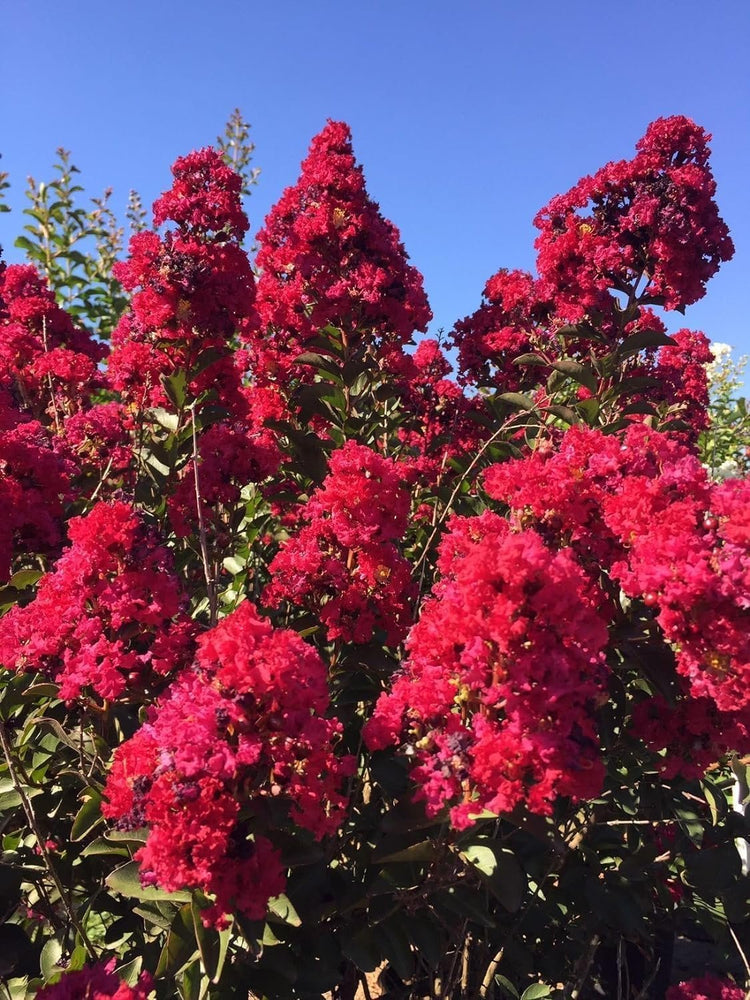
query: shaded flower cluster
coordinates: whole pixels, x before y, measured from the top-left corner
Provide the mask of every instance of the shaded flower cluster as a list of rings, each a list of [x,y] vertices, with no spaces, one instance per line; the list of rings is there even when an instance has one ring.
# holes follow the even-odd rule
[[[329,703],[325,668],[318,654],[294,632],[274,629],[247,601],[200,638],[195,668],[184,673],[150,714],[148,722],[117,751],[106,791],[105,814],[125,828],[149,827],[148,841],[138,853],[144,883],[155,883],[168,890],[199,887],[215,897],[215,906],[204,914],[206,922],[221,923],[224,914],[238,911],[255,920],[264,917],[269,898],[283,892],[285,881],[281,857],[263,833],[263,802],[286,803],[292,820],[321,839],[339,827],[347,801],[341,787],[353,768],[351,759],[334,755],[341,725],[325,716]]]
[[[396,545],[406,531],[410,500],[401,469],[393,461],[352,440],[331,455],[329,475],[300,512],[307,524],[286,542],[269,567],[272,578],[263,599],[271,607],[277,607],[284,601],[313,611],[331,638],[363,644],[382,632],[387,645],[399,644],[411,621],[410,601],[414,595],[410,566]]]
[[[673,985],[667,991],[665,1000],[745,1000],[746,994],[745,990],[730,980],[717,977],[709,974]]]
[[[140,514],[124,502],[98,502],[86,516],[71,519],[68,528],[71,545],[59,559],[53,571],[42,577],[34,600],[24,607],[14,607],[0,622],[0,663],[17,669],[39,671],[59,683],[61,697],[70,700],[92,691],[105,701],[120,697],[127,691],[142,695],[143,689],[176,670],[192,657],[195,627],[183,609],[184,600],[178,580],[173,574],[172,556],[145,525]]]
[[[456,323],[452,332],[452,341],[458,349],[458,366],[463,377],[474,384],[485,386],[493,386],[501,391],[523,391],[540,382],[539,367],[530,368],[515,364],[515,359],[541,347],[551,349],[553,341],[548,331],[551,306],[541,299],[539,283],[527,272],[502,269],[487,281],[484,291],[484,301],[473,314]]]
[[[23,553],[27,557],[33,553],[49,556],[57,555],[62,544],[64,503],[71,495],[71,483],[74,467],[54,450],[54,441],[45,427],[37,421],[25,418],[11,402],[7,394],[0,391],[0,504],[4,513],[0,523],[0,582],[5,582],[10,575],[14,555]]]
[[[0,300],[4,304],[0,313],[0,387],[12,391],[18,407],[47,425],[59,425],[62,418],[87,406],[92,392],[102,384],[97,365],[107,350],[77,325],[55,301],[54,293],[46,281],[32,265],[8,265],[0,274]]]
[[[135,985],[130,986],[118,976],[115,970],[117,959],[111,959],[107,964],[102,963],[76,971],[64,973],[57,983],[43,987],[36,994],[37,1000],[111,1000],[147,1000],[154,988],[153,981],[149,973],[145,972],[140,974]]]
[[[400,366],[392,365],[400,391],[404,418],[397,434],[405,449],[399,456],[399,463],[407,469],[415,481],[434,485],[444,476],[451,460],[474,453],[479,446],[491,420],[480,396],[469,397],[455,381],[449,377],[451,366],[436,340],[423,339],[412,356],[403,354]]]
[[[677,670],[688,682],[691,697],[709,699],[717,711],[692,713],[693,730],[698,716],[714,726],[702,738],[725,748],[750,720],[750,705],[747,692],[750,667],[750,536],[748,529],[749,486],[743,479],[711,484],[703,467],[685,444],[636,423],[621,438],[578,427],[568,430],[558,451],[492,467],[484,479],[489,495],[509,505],[511,523],[535,524],[557,545],[572,546],[593,575],[606,571],[628,596],[650,609],[674,653]],[[671,739],[664,728],[665,745]]]

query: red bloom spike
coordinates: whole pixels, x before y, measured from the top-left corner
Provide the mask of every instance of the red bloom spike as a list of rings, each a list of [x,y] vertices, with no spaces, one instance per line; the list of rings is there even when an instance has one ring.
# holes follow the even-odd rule
[[[714,200],[716,186],[708,164],[710,136],[684,116],[675,116],[653,122],[637,145],[634,159],[609,163],[592,176],[583,178],[568,193],[554,197],[536,216],[535,225],[539,228],[537,265],[544,295],[555,301],[558,314],[575,322],[591,310],[606,313],[612,309],[611,290],[634,292],[660,302],[666,309],[680,309],[703,297],[706,283],[733,254],[734,247]]]
[[[257,259],[261,274],[258,283],[258,308],[263,324],[271,328],[270,339],[255,345],[259,371],[287,370],[295,355],[328,324],[340,329],[347,338],[371,340],[378,344],[407,342],[415,331],[424,331],[431,316],[419,272],[410,265],[396,227],[382,216],[377,205],[367,194],[362,168],[355,162],[348,125],[331,120],[313,141],[296,184],[286,190],[278,204],[271,210],[258,237],[260,248]]]

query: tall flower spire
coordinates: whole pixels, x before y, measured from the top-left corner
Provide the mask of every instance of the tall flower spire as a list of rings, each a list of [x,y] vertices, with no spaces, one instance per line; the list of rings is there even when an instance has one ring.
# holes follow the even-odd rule
[[[257,305],[263,327],[271,327],[271,338],[257,345],[259,370],[287,369],[297,354],[328,325],[338,328],[348,342],[404,345],[416,331],[424,331],[431,317],[420,274],[410,263],[395,226],[383,217],[378,206],[367,194],[362,168],[356,162],[352,149],[350,128],[344,123],[330,121],[313,140],[297,184],[287,189],[270,213],[258,238],[260,246],[257,261],[260,272]]]

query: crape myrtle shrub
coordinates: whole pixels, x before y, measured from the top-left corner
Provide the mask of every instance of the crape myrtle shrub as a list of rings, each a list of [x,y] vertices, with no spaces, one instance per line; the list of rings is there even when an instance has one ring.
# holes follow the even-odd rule
[[[705,131],[679,116],[651,124],[631,159],[608,164],[537,214],[537,275],[503,269],[488,280],[479,308],[452,329],[456,374],[438,342],[420,337],[431,318],[420,275],[367,191],[346,124],[328,122],[259,234],[255,270],[244,248],[243,178],[211,147],[176,160],[172,187],[153,205],[153,228],[138,228],[88,329],[80,289],[74,318],[62,308],[60,289],[31,264],[0,270],[0,617],[2,825],[0,971],[8,997],[301,998],[738,998],[747,995],[750,885],[742,867],[747,826],[742,810],[750,720],[750,485],[745,478],[714,480],[697,447],[709,435],[708,338],[687,328],[669,337],[657,310],[684,310],[734,250],[716,206]]]

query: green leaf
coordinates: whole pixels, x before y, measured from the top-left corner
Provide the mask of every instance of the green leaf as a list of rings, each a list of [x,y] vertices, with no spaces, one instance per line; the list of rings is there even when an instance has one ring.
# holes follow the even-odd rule
[[[9,585],[19,590],[24,590],[34,585],[44,575],[42,571],[38,570],[27,569],[16,572],[10,579]]]
[[[196,941],[199,949],[202,964],[206,974],[213,983],[219,982],[226,957],[231,933],[230,927],[219,932],[212,927],[204,926],[201,916],[202,909],[196,898],[191,903],[191,910]]]
[[[384,956],[402,980],[409,980],[413,976],[415,965],[415,956],[412,951],[404,920],[400,913],[396,913],[393,917],[378,925],[378,930],[381,935],[381,945]]]
[[[84,801],[76,816],[71,829],[70,836],[71,841],[77,841],[82,839],[103,820],[101,813],[101,795],[93,791]]]
[[[594,393],[598,390],[598,381],[593,371],[588,367],[572,359],[562,359],[552,363],[551,367],[555,370],[571,378]]]
[[[644,330],[636,333],[627,338],[620,346],[617,350],[617,355],[621,358],[626,358],[639,353],[643,350],[653,347],[670,346],[675,346],[676,342],[673,338],[664,333],[654,330]]]
[[[428,968],[432,970],[437,968],[445,952],[445,942],[440,928],[437,924],[432,913],[426,910],[420,910],[415,914],[411,914],[406,924],[406,929],[410,940],[421,960],[426,963]]]
[[[173,433],[176,432],[179,426],[179,418],[177,414],[163,408],[158,407],[149,411],[149,416],[163,428]]]
[[[192,915],[192,910],[189,903],[180,908],[170,927],[158,961],[155,973],[155,978],[166,977],[170,978],[176,975],[199,954],[196,945]]]
[[[513,364],[528,366],[547,366],[547,362],[540,356],[534,353],[526,353],[513,359]]]
[[[235,556],[229,556],[224,559],[222,564],[225,569],[233,575],[236,575],[244,571],[246,567],[246,563],[241,561]]]
[[[382,960],[382,952],[379,946],[379,938],[371,928],[367,927],[350,936],[345,929],[342,939],[342,952],[356,967],[364,972],[373,972],[380,964]]]
[[[515,912],[520,908],[527,886],[526,876],[520,864],[512,851],[493,841],[481,841],[471,845],[461,851],[460,856],[480,873],[492,893],[508,912]]]
[[[6,792],[0,793],[0,813],[16,809],[22,805],[22,799],[20,794],[15,790],[11,790]],[[24,787],[24,792],[28,800],[42,793],[44,789],[38,788]]]
[[[135,843],[139,845],[147,842],[149,831],[146,827],[133,830],[120,830],[112,829],[107,831],[105,835],[106,839],[115,842],[128,842]]]
[[[191,893],[184,891],[168,892],[157,887],[143,886],[140,880],[140,865],[135,861],[131,861],[112,872],[105,880],[110,889],[126,897],[142,900],[161,900],[175,902],[188,902],[191,898]]]
[[[382,857],[375,855],[374,860],[381,864],[385,864],[393,862],[421,862],[434,860],[440,853],[438,846],[432,840],[425,840],[388,854]]]
[[[484,875],[488,877],[492,877],[497,867],[497,861],[495,853],[489,846],[476,844],[460,852],[461,857],[476,868]]]
[[[269,900],[268,907],[269,913],[280,920],[283,923],[296,927],[300,926],[301,920],[293,905],[286,895],[280,895]]]
[[[26,251],[33,254],[39,252],[39,247],[26,237],[24,236],[18,236],[14,242],[15,247]]]
[[[521,1000],[538,1000],[551,996],[552,992],[551,987],[540,983],[530,985],[521,996]]]
[[[40,957],[40,968],[45,981],[49,981],[54,974],[62,970],[57,966],[62,954],[62,944],[55,938],[48,940],[42,949]]]
[[[707,848],[692,852],[685,857],[685,871],[682,876],[684,881],[706,897],[711,898],[730,887],[741,875],[741,858],[734,844],[728,843],[712,848]]]
[[[499,399],[507,403],[513,407],[527,411],[535,411],[536,407],[532,399],[526,395],[515,392],[507,392],[499,395]]]
[[[182,410],[186,404],[188,379],[185,371],[180,370],[169,376],[161,375],[161,382],[167,396],[178,410]]]
[[[119,978],[125,981],[129,986],[134,987],[141,972],[143,960],[142,956],[139,956],[134,959],[116,968],[116,972]]]
[[[81,856],[85,857],[92,856],[114,856],[129,857],[130,853],[126,847],[117,847],[104,837],[99,837],[85,847],[81,852]]]
[[[551,404],[545,408],[547,412],[561,419],[570,425],[579,423],[580,419],[577,413],[570,407],[558,404]]]
[[[519,1000],[519,995],[517,990],[511,981],[505,976],[501,974],[495,974],[495,983],[507,992],[511,996],[512,1000]]]

